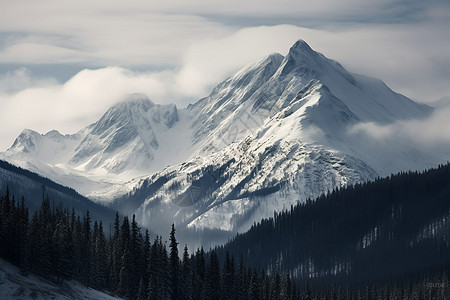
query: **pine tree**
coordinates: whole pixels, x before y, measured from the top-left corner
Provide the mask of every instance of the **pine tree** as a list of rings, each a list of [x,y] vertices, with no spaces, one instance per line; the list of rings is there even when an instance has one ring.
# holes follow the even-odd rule
[[[107,253],[107,245],[106,238],[104,234],[103,224],[101,220],[99,224],[98,234],[96,239],[95,248],[96,257],[98,268],[98,273],[99,277],[97,281],[98,287],[102,289],[106,288],[106,280],[108,277]]]
[[[147,298],[147,294],[146,287],[147,289],[147,284],[144,283],[144,280],[142,276],[139,282],[139,285],[137,297],[138,300],[146,300]]]
[[[125,247],[123,252],[122,259],[122,265],[119,274],[119,281],[117,291],[119,295],[127,299],[132,299],[133,297],[133,291],[131,287],[131,277],[130,266],[132,262],[132,259],[129,247]]]
[[[21,201],[19,227],[20,225],[20,232],[19,251],[20,253],[19,266],[23,275],[28,275],[30,265],[29,258],[30,260],[29,253],[28,230],[29,224],[29,218],[28,209],[24,203],[25,201],[22,195]]]
[[[200,299],[202,290],[204,285],[206,271],[205,260],[205,255],[203,247],[200,248],[202,249],[197,249],[194,259],[193,268],[194,266],[193,275],[193,295],[194,299]]]
[[[162,249],[162,251],[160,255],[161,257],[160,279],[160,283],[159,292],[161,299],[170,299],[170,284],[169,265],[167,249],[165,243],[163,246],[162,238],[160,238],[160,249]]]
[[[239,264],[237,273],[235,277],[233,291],[235,292],[234,297],[234,299],[243,299],[246,297],[245,280],[245,273],[243,259],[242,253],[240,257],[240,262]]]
[[[121,236],[120,227],[119,215],[117,211],[116,214],[114,224],[114,231],[111,243],[110,244],[110,263],[109,280],[110,290],[116,291],[118,286],[119,278],[119,274],[121,266],[121,261],[122,255],[120,235]]]
[[[99,265],[98,254],[96,244],[98,240],[98,236],[99,232],[98,223],[97,221],[94,221],[94,226],[92,232],[91,244],[89,246],[90,250],[91,270],[90,277],[91,286],[96,289],[99,289],[100,286],[99,281],[100,277],[99,270]]]
[[[271,292],[270,299],[276,300],[280,300],[281,288],[280,276],[278,272],[276,272],[272,279],[271,288]]]
[[[71,253],[72,249],[71,236],[70,231],[68,224],[64,218],[60,218],[57,222],[53,237],[54,244],[52,254],[54,270],[54,274],[56,275],[56,281],[61,282],[65,279],[70,279],[71,277],[72,264],[73,258]]]
[[[145,231],[145,236],[143,246],[143,258],[144,262],[142,266],[142,279],[143,283],[142,287],[143,291],[142,291],[145,295],[144,299],[147,299],[148,295],[148,285],[150,278],[150,265],[151,245],[150,238],[148,230]]]
[[[158,242],[159,240],[157,236],[151,248],[151,252],[150,250],[148,269],[149,279],[147,289],[147,299],[149,300],[153,300],[157,299],[157,293],[158,277],[159,269],[161,264],[160,261],[161,259],[159,253],[159,244]]]
[[[80,218],[80,216],[78,215],[72,229],[72,238],[74,246],[74,272],[75,276],[74,276],[76,280],[83,282],[83,277],[82,279],[83,271],[83,263],[82,256],[84,252],[83,247],[83,239],[82,226]]]
[[[145,269],[143,266],[145,260],[143,255],[142,246],[142,237],[140,233],[140,229],[137,224],[134,214],[132,218],[131,229],[131,233],[130,248],[132,256],[132,263],[130,268],[131,276],[131,289],[136,296],[137,289],[139,288],[137,284],[140,280]]]
[[[189,300],[193,299],[193,276],[192,272],[191,263],[189,256],[187,245],[185,245],[183,254],[182,269],[182,277],[183,287],[182,291],[183,299]]]
[[[256,270],[252,271],[254,272],[250,272],[251,274],[250,280],[248,286],[248,299],[251,300],[259,300],[260,292],[259,282],[258,277]]]
[[[36,225],[36,229],[38,234],[37,247],[37,271],[41,274],[45,276],[50,276],[53,270],[52,265],[51,256],[52,258],[52,238],[53,234],[52,223],[52,219],[50,207],[50,201],[48,195],[43,201],[40,209],[38,222]]]
[[[178,252],[178,243],[175,236],[175,227],[172,223],[172,228],[170,234],[170,255],[169,259],[170,267],[169,275],[170,279],[171,299],[177,299],[181,296],[180,287],[180,266]]]
[[[233,264],[230,258],[229,252],[227,250],[223,271],[223,288],[224,298],[227,299],[232,299],[233,295],[236,292],[233,290],[234,286],[234,262]]]
[[[91,285],[91,257],[91,220],[89,210],[83,218],[83,227],[81,245],[82,245],[81,252],[81,265],[82,269],[81,273],[83,278],[82,282],[88,287],[92,286]]]
[[[215,250],[211,250],[210,257],[207,269],[206,279],[202,293],[202,299],[213,300],[220,299],[222,291],[221,287],[221,283],[220,268],[218,259]]]
[[[131,299],[133,295],[132,282],[131,284],[132,278],[132,251],[131,246],[130,227],[128,217],[124,217],[123,220],[120,232],[121,254],[119,277],[118,287],[117,288],[118,294],[128,299]]]
[[[281,289],[280,298],[284,300],[288,300],[292,298],[292,289],[290,277],[289,275],[286,275],[282,283]]]

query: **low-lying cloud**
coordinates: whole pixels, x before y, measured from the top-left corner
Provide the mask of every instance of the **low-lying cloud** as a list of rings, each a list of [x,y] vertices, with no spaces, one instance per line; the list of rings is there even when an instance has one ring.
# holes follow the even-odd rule
[[[351,135],[365,136],[373,147],[373,152],[382,152],[384,147],[390,149],[394,149],[398,148],[403,153],[415,151],[429,154],[430,160],[433,156],[437,163],[443,163],[450,160],[450,124],[449,120],[450,112],[450,105],[436,107],[433,113],[428,118],[417,120],[410,120],[398,121],[392,124],[386,125],[381,125],[374,123],[361,123],[354,126],[350,131]]]
[[[16,1],[5,2],[0,13],[0,116],[0,151],[6,150],[24,127],[42,132],[57,129],[64,133],[72,133],[94,121],[111,105],[123,98],[128,93],[144,93],[156,103],[176,103],[180,108],[208,94],[213,86],[245,65],[273,52],[284,54],[297,39],[304,39],[316,50],[339,62],[350,71],[382,79],[392,88],[415,100],[429,103],[450,95],[448,85],[450,50],[448,2],[441,0],[432,2],[383,0],[372,3],[364,3],[355,0],[310,2],[289,0],[282,3],[271,1],[230,1],[219,3],[204,0],[190,1],[163,1],[149,5],[148,1],[125,2],[112,0],[64,2],[45,0],[24,5]],[[72,70],[80,70],[68,80],[32,72],[35,65],[44,65],[48,69],[67,66]]]

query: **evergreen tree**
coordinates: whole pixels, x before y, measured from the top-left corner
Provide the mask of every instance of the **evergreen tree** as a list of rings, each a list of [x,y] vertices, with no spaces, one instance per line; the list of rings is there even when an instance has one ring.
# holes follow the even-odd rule
[[[143,258],[144,262],[142,266],[141,272],[142,276],[141,275],[142,283],[142,290],[143,296],[142,294],[143,299],[147,299],[148,295],[148,285],[150,278],[150,265],[151,245],[150,238],[148,230],[145,230],[145,235],[143,247]]]
[[[175,236],[175,227],[172,223],[172,228],[170,234],[170,258],[169,256],[170,269],[169,278],[170,276],[171,299],[178,299],[181,297],[180,280],[180,266],[178,252],[178,243]]]
[[[205,255],[203,247],[200,248],[202,249],[197,249],[195,256],[195,263],[192,265],[196,268],[194,268],[193,283],[193,293],[194,299],[200,299],[201,297],[201,293],[204,285],[206,273],[206,268]]]
[[[229,253],[227,250],[226,255],[225,262],[223,270],[223,294],[225,299],[232,299],[234,294],[237,292],[234,289],[234,258],[232,263]]]
[[[138,289],[138,284],[142,275],[145,270],[144,264],[145,260],[142,247],[142,237],[140,233],[140,228],[139,228],[135,219],[135,214],[132,218],[131,229],[131,238],[130,242],[131,249],[130,247],[132,257],[132,261],[130,269],[131,275],[131,290],[134,291],[135,296]]]
[[[147,294],[146,287],[147,289],[147,284],[144,283],[144,280],[142,276],[139,282],[139,286],[137,299],[140,300],[147,300]]]
[[[84,252],[85,254],[85,250],[83,250],[84,245],[83,238],[83,231],[80,217],[79,214],[76,218],[76,220],[72,230],[72,238],[74,246],[74,269],[75,279],[76,279],[81,282],[84,282],[82,277],[84,273],[83,272],[83,261],[82,256]]]
[[[193,275],[191,266],[191,262],[189,256],[187,245],[185,245],[183,254],[182,269],[182,277],[183,287],[182,291],[183,299],[189,300],[193,299]]]
[[[252,271],[254,272],[249,272],[252,274],[251,275],[247,290],[248,290],[248,299],[251,300],[259,300],[260,298],[260,290],[258,276],[256,270]]]
[[[110,265],[109,278],[110,290],[117,290],[119,279],[119,274],[121,267],[122,252],[120,234],[121,236],[120,228],[120,224],[119,215],[117,211],[116,214],[114,224],[114,231],[112,239],[110,243]]]
[[[168,253],[167,252],[166,245],[162,243],[162,239],[160,236],[160,247],[161,251],[160,255],[161,259],[161,264],[160,268],[159,281],[160,283],[158,287],[158,292],[160,299],[170,299],[170,277],[168,269],[169,269]]]
[[[276,272],[272,279],[271,288],[270,299],[273,300],[278,300],[280,299],[281,289],[281,285],[280,276],[278,272]]]
[[[127,246],[123,251],[122,260],[122,265],[119,274],[119,281],[117,291],[119,295],[127,299],[132,299],[134,293],[132,289],[131,281],[131,277],[130,266],[132,262],[132,258],[131,255],[130,250]]]
[[[51,259],[53,254],[52,251],[53,246],[52,243],[53,230],[52,227],[52,219],[50,207],[50,201],[48,197],[43,200],[40,210],[38,222],[36,225],[36,229],[38,234],[37,247],[37,271],[41,274],[45,276],[50,276],[53,270],[52,263]]]
[[[291,280],[289,275],[286,275],[282,283],[281,289],[280,298],[284,300],[290,300],[292,297],[292,291]]]
[[[237,273],[234,280],[234,285],[233,290],[235,293],[234,295],[234,299],[243,299],[246,297],[245,280],[245,273],[243,260],[243,256],[241,254]]]
[[[209,300],[213,300],[221,299],[222,293],[221,285],[220,266],[216,253],[213,249],[210,254],[209,261],[207,268],[206,280],[204,286],[202,293],[202,299]]]
[[[103,227],[103,223],[104,222],[100,221],[99,226],[99,232],[98,237],[96,243],[96,250],[99,269],[99,277],[100,275],[99,285],[102,289],[106,288],[106,281],[109,276],[108,270],[107,253],[107,243]]]
[[[83,218],[83,227],[81,244],[82,248],[80,249],[81,253],[81,264],[83,280],[82,282],[88,287],[92,286],[91,285],[91,281],[92,277],[91,272],[91,253],[92,255],[91,248],[91,220],[90,215],[88,210]]]
[[[72,249],[73,248],[69,225],[65,218],[60,218],[57,222],[55,230],[53,236],[53,240],[54,248],[53,246],[52,256],[54,269],[54,273],[57,282],[61,282],[65,279],[70,279],[72,274],[71,273],[73,268],[72,263],[73,262]]]
[[[135,291],[133,291],[132,278],[132,263],[133,265],[132,256],[131,240],[130,231],[130,226],[128,217],[124,216],[120,232],[121,254],[119,277],[118,287],[117,288],[118,294],[128,299],[131,299]]]

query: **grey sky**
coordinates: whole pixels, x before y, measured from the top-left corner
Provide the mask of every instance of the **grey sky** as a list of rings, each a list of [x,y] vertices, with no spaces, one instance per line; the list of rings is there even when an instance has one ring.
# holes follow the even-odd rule
[[[316,50],[340,62],[350,71],[382,79],[392,88],[415,100],[428,103],[450,96],[450,4],[446,1],[400,1],[390,0],[368,1],[353,0],[295,1],[272,1],[266,0],[230,1],[125,1],[109,0],[87,1],[59,1],[55,0],[25,1],[0,0],[0,103],[1,107],[0,152],[8,148],[22,129],[29,128],[44,132],[55,128],[69,134],[94,121],[111,105],[128,93],[142,92],[158,103],[174,103],[182,107],[208,94],[213,86],[243,66],[273,52],[285,54],[296,40],[304,39]]]

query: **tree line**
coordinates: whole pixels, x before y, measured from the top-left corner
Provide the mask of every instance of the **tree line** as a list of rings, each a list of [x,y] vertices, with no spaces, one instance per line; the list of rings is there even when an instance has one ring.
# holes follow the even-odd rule
[[[162,238],[157,236],[152,242],[148,229],[143,234],[134,217],[130,220],[127,216],[121,217],[116,212],[115,221],[106,235],[103,221],[92,221],[88,210],[82,217],[60,205],[53,207],[48,197],[43,197],[40,209],[29,218],[23,197],[18,203],[7,188],[6,194],[0,198],[0,257],[20,267],[21,272],[26,275],[31,272],[60,283],[66,280],[77,280],[86,286],[128,299],[273,299],[300,299],[299,291],[289,276],[279,273],[269,274],[261,269],[247,268],[241,258],[237,263],[235,257],[226,254],[222,261],[213,250],[206,252],[201,248],[190,254],[186,245],[180,258],[173,224],[168,245]]]
[[[285,211],[274,213],[274,217],[266,219],[254,224],[248,232],[239,234],[226,244],[216,249],[218,255],[244,253],[244,260],[249,266],[263,268],[271,272],[285,272],[296,278],[298,286],[303,286],[308,282],[316,290],[328,290],[330,286],[341,287],[341,293],[348,286],[353,290],[364,289],[370,284],[370,290],[396,284],[396,289],[425,282],[422,286],[433,287],[428,278],[439,278],[438,282],[448,282],[447,275],[450,271],[450,165],[446,164],[423,172],[406,172],[369,182],[357,184],[332,191],[315,199],[298,204]],[[448,284],[438,285],[443,288],[448,288]]]
[[[35,273],[60,283],[65,280],[76,280],[90,287],[128,299],[350,299],[449,299],[450,243],[450,164],[423,172],[403,173],[374,181],[337,189],[312,201],[301,203],[256,224],[247,233],[238,235],[227,244],[205,252],[202,247],[191,254],[185,245],[180,259],[178,243],[173,224],[168,243],[158,236],[151,240],[148,230],[142,231],[134,217],[120,216],[116,213],[114,221],[106,230],[102,221],[92,220],[88,210],[82,217],[60,204],[56,206],[43,193],[41,208],[30,216],[23,197],[18,201],[7,191],[0,199],[0,257],[20,267],[22,274]]]

